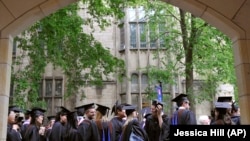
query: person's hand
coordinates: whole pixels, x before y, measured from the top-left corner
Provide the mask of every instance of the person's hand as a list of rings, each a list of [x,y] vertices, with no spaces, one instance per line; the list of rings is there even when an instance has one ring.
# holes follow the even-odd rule
[[[12,129],[15,129],[13,130],[18,131],[19,129],[19,125],[15,124],[13,124]]]
[[[160,116],[161,116],[162,110],[162,106],[161,105],[157,105],[156,107],[157,115]]]

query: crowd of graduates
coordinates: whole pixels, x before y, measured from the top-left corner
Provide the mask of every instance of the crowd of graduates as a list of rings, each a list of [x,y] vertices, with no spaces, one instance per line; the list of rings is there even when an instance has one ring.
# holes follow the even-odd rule
[[[91,103],[77,107],[72,111],[62,106],[55,116],[47,116],[48,122],[44,125],[44,114],[47,110],[35,107],[30,110],[26,110],[24,120],[18,115],[23,112],[16,106],[9,106],[7,134],[7,141],[165,141],[169,140],[170,125],[196,125],[197,123],[195,114],[190,109],[189,101],[186,94],[180,94],[171,101],[176,102],[178,108],[176,110],[172,115],[166,115],[163,111],[164,103],[157,100],[153,100],[150,107],[143,111],[143,120],[139,120],[136,104],[134,105],[123,103],[123,104],[116,102],[112,109],[106,106],[94,103]],[[213,118],[209,124],[214,125],[231,125],[240,124],[240,120],[239,115],[233,115],[231,111],[232,111],[238,107],[234,104],[230,105],[229,101],[216,101],[213,114]],[[108,119],[109,111],[111,111],[112,118]]]

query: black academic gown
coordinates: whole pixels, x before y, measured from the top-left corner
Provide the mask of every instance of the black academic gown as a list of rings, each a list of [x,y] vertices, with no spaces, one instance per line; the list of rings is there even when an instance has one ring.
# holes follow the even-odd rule
[[[149,140],[148,136],[146,132],[142,127],[141,129],[140,124],[138,120],[134,119],[135,120],[130,121],[126,127],[124,129],[122,133],[120,141],[129,141],[133,140],[133,139],[136,140],[149,141]],[[131,139],[131,135],[132,133],[134,134],[134,138],[132,139]]]
[[[98,128],[100,139],[100,141],[111,141],[111,133],[112,129],[111,124],[109,121],[96,120],[95,122]]]
[[[21,132],[22,137],[24,137],[26,130],[29,125],[30,124],[23,124],[20,129],[20,134]]]
[[[51,130],[51,132],[49,137],[49,141],[64,141],[63,138],[64,133],[65,135],[65,130],[66,130],[64,125],[59,121],[55,122]]]
[[[79,141],[79,135],[77,129],[73,129],[73,127],[68,133],[67,132],[65,137],[64,135],[64,141]]]
[[[49,141],[49,138],[51,134],[52,128],[53,127],[51,127],[47,129],[45,133],[46,139],[46,141]]]
[[[88,120],[86,119],[82,121],[80,125],[79,125],[77,130],[79,134],[79,141],[100,141],[98,129],[96,124],[91,120]]]
[[[240,116],[231,116],[231,120],[236,124],[234,125],[241,125],[240,118]]]
[[[173,114],[171,118],[171,123],[172,125],[176,125],[177,122],[177,125],[196,125],[197,123],[195,114],[190,110],[181,108],[181,109],[176,110]]]
[[[30,124],[27,128],[25,134],[23,138],[23,141],[46,141],[46,140],[45,136],[40,135],[39,132],[39,128],[36,126],[32,124]]]
[[[12,129],[12,125],[10,124],[8,124],[7,127],[7,141],[21,141],[22,139],[20,132],[16,131],[17,130]]]
[[[119,141],[119,139],[122,133],[122,128],[125,122],[125,120],[118,117],[114,117],[110,120],[112,128],[111,135],[112,141]]]
[[[163,121],[162,126],[160,129],[158,118],[156,118],[151,115],[147,117],[144,128],[147,134],[150,141],[164,141],[169,140],[169,130],[170,132],[169,118],[165,115],[162,116]]]

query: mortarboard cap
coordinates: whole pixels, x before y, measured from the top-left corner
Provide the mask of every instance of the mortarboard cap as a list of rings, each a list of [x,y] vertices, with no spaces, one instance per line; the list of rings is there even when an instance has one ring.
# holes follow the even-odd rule
[[[181,106],[182,102],[185,101],[189,101],[187,97],[187,94],[180,94],[177,96],[173,99],[172,98],[172,102],[176,102],[177,104],[177,106]]]
[[[160,101],[159,102],[156,98],[155,100],[152,100],[152,105],[156,105],[154,106],[161,105],[163,108],[164,104],[164,103]]]
[[[108,115],[109,113],[110,108],[109,107],[98,104],[95,104],[98,106],[96,110],[98,111],[103,115]]]
[[[55,120],[56,116],[47,116],[47,118],[50,122],[50,120]]]
[[[43,109],[38,107],[34,107],[33,109],[32,107],[31,113],[32,117],[35,117],[40,116],[45,114],[43,113],[47,111]]]
[[[218,96],[217,102],[231,102],[232,100],[232,96],[220,96],[219,98]]]
[[[215,108],[221,108],[226,109],[231,108],[231,105],[227,102],[215,102]]]
[[[19,113],[23,111],[15,105],[11,105],[13,106],[9,106],[9,111],[14,111],[12,112]]]
[[[75,108],[77,112],[78,116],[84,116],[85,109],[84,108],[85,105],[83,105],[81,106],[75,107]]]
[[[126,110],[126,115],[128,116],[135,111],[136,111],[136,107],[138,107],[134,105],[130,105],[128,106],[123,106],[123,109]]]
[[[71,111],[66,108],[62,106],[60,107],[61,109],[60,114],[62,115],[66,115]]]
[[[95,108],[95,103],[89,103],[91,104],[82,105],[82,109],[83,107],[85,112],[86,111],[89,109]]]
[[[113,106],[111,111],[111,115],[112,113],[116,114],[117,112],[117,110],[122,111],[122,106],[123,108],[124,104],[118,104],[118,99],[115,104]]]

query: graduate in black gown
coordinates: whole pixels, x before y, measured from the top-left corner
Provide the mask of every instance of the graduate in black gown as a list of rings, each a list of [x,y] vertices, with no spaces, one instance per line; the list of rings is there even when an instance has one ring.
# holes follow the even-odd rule
[[[45,137],[46,135],[46,141],[49,141],[49,137],[51,133],[53,125],[55,122],[55,120],[56,116],[49,116],[47,117],[48,121],[48,124],[46,128]]]
[[[23,137],[26,131],[26,130],[30,123],[31,119],[31,110],[26,110],[25,115],[25,120],[21,126],[20,131],[20,132],[22,136]]]
[[[64,141],[63,136],[65,134],[65,130],[66,130],[65,126],[67,123],[67,114],[71,112],[66,108],[62,106],[60,107],[61,109],[61,111],[57,113],[55,122],[53,126],[49,137],[49,141]]]
[[[9,106],[8,115],[7,133],[7,141],[21,141],[22,139],[21,133],[19,131],[19,127],[16,123],[18,122],[16,120],[17,114],[21,112],[21,108],[20,110],[17,106]]]
[[[45,134],[45,127],[42,126],[43,122],[44,114],[45,110],[40,108],[33,108],[31,112],[31,119],[30,123],[27,128],[23,138],[24,141],[46,141]]]
[[[148,136],[150,141],[164,141],[169,140],[169,133],[170,129],[169,118],[168,116],[164,114],[163,110],[164,106],[164,103],[157,100],[153,100],[151,106],[151,115],[148,116],[146,120],[144,128]]]
[[[78,126],[77,115],[76,111],[72,111],[74,112],[71,112],[67,114],[67,118],[66,131],[63,137],[64,139],[64,141],[79,141],[79,135],[77,130]]]
[[[173,99],[172,100],[173,102],[177,102],[176,103],[178,107],[178,108],[173,114],[171,118],[171,125],[196,125],[197,123],[195,114],[188,108],[190,108],[189,101],[186,94],[180,94]]]
[[[111,114],[113,113],[115,114],[113,118],[110,120],[112,127],[111,136],[112,134],[112,141],[119,141],[120,137],[122,133],[122,129],[124,122],[125,124],[125,119],[124,119],[126,116],[125,110],[123,108],[124,104],[118,104],[118,102],[117,100],[115,104],[112,108]]]
[[[134,105],[130,105],[128,106],[124,106],[123,108],[124,110],[125,108],[127,117],[125,122],[123,126],[122,133],[121,137],[120,137],[119,141],[149,141],[149,139],[146,132],[143,128],[142,129],[138,120],[138,114],[136,110],[136,106]]]
[[[110,108],[106,106],[98,104],[95,104],[99,107],[96,108],[96,117],[95,122],[98,128],[100,139],[100,141],[111,141],[111,135],[112,127],[110,122],[109,122],[107,117],[108,117],[109,112]]]
[[[230,113],[231,107],[231,105],[227,102],[215,102],[215,120],[210,124],[213,125],[235,125],[235,124],[231,119]]]
[[[82,141],[100,141],[100,139],[97,126],[95,122],[93,121],[95,117],[96,114],[95,103],[91,103],[89,104],[83,105],[85,113],[85,115],[84,119],[80,124],[78,127],[78,131],[80,136],[79,135],[79,140]]]

